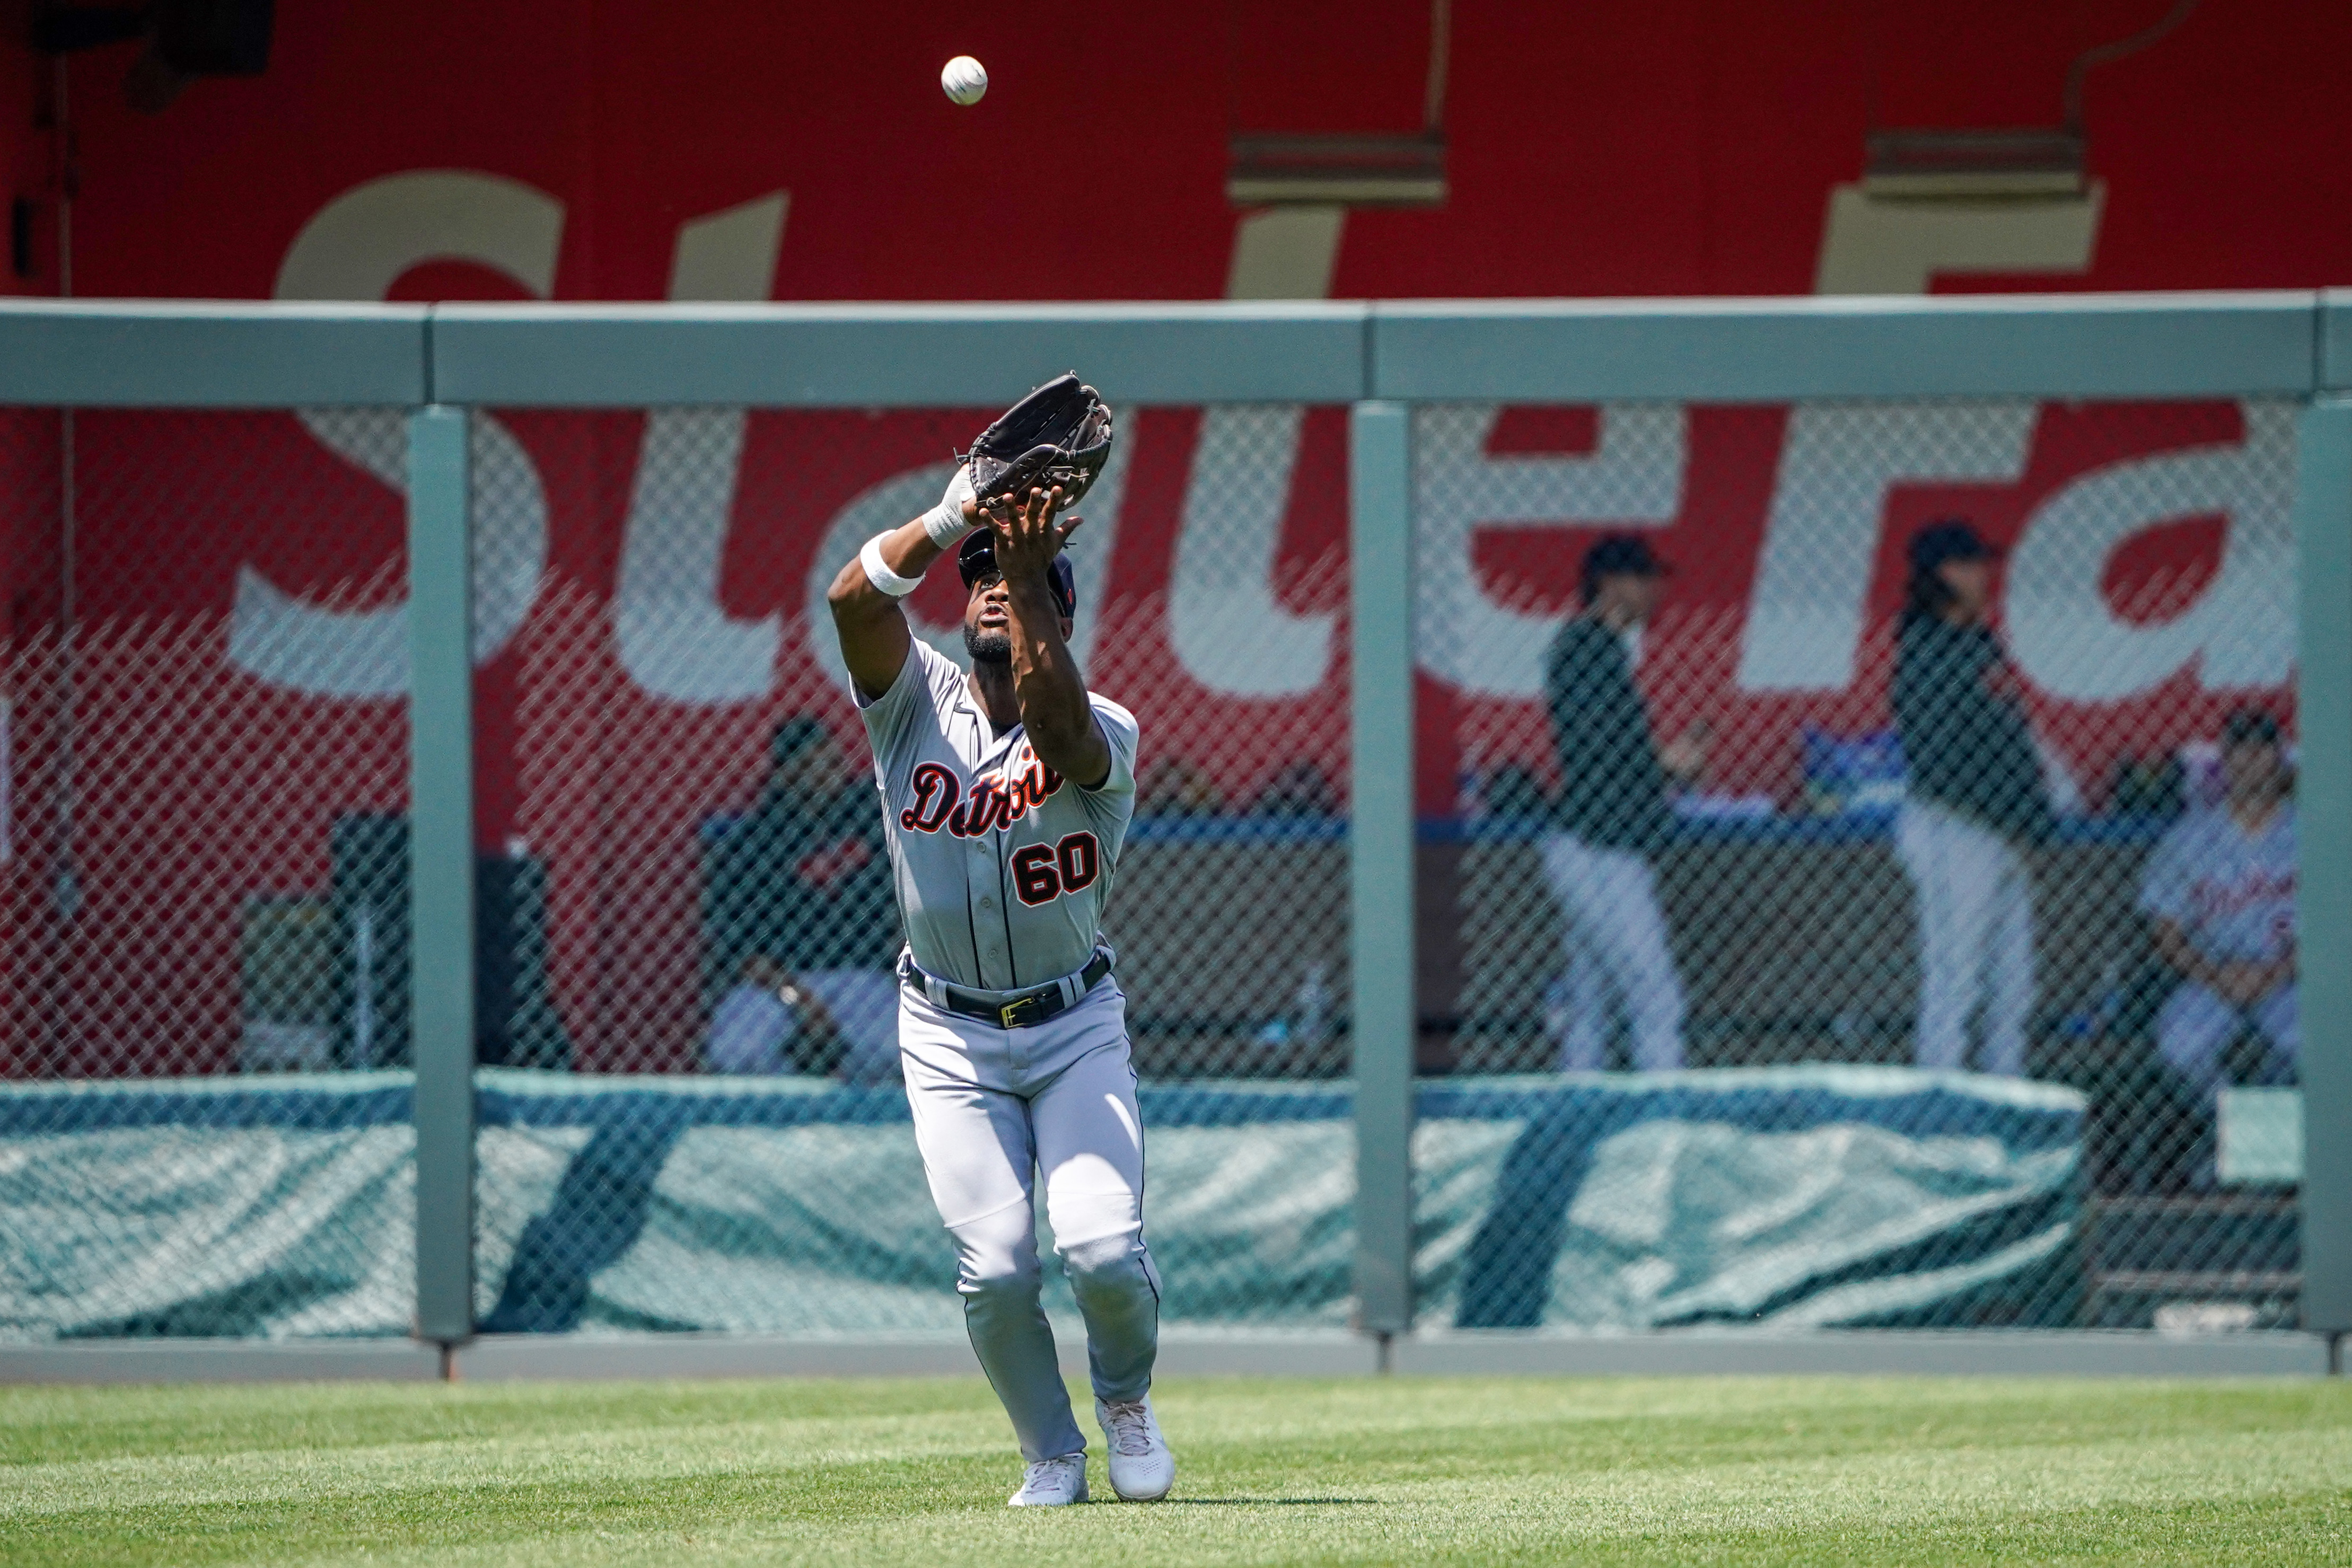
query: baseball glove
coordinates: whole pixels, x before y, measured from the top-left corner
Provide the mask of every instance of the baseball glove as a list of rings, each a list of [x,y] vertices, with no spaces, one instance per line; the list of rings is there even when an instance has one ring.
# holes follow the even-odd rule
[[[1033,487],[1062,486],[1066,505],[1075,502],[1089,489],[1106,465],[1113,441],[1112,414],[1095,389],[1080,382],[1074,373],[1067,373],[1033,391],[982,432],[969,453],[968,466],[974,493],[983,503],[1010,495],[1024,495]]]

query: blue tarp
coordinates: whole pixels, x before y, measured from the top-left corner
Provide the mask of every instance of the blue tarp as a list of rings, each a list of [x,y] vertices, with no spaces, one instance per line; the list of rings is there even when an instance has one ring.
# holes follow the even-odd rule
[[[1629,1330],[1706,1322],[1822,1323],[2064,1321],[2082,1099],[2065,1089],[1895,1068],[1795,1067],[1672,1074],[1433,1081],[1420,1091],[1415,1137],[1417,1291],[1424,1323]],[[495,1070],[480,1075],[477,1307],[487,1329],[709,1330],[822,1334],[956,1328],[951,1254],[930,1207],[900,1092],[806,1081],[583,1076]],[[405,1074],[15,1085],[0,1091],[0,1336],[123,1334],[404,1334],[413,1309],[414,1141]],[[1171,1322],[1335,1327],[1347,1322],[1353,1240],[1351,1096],[1345,1083],[1146,1085],[1151,1175],[1146,1218]],[[1071,1306],[1055,1278],[1048,1307]]]

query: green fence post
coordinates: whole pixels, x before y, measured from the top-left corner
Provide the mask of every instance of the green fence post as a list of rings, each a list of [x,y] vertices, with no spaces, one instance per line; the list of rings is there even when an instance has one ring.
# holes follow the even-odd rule
[[[2352,400],[2326,397],[2309,405],[2299,420],[2295,525],[2300,590],[2297,811],[2301,862],[2298,883],[2298,945],[2305,960],[2299,975],[2305,1148],[2301,1214],[2302,1320],[2304,1328],[2329,1335],[2333,1353],[2352,1325],[2352,969],[2346,963],[2352,951]]]
[[[408,419],[410,571],[408,614],[411,689],[411,1019],[415,1081],[417,1336],[449,1348],[468,1339],[473,1333],[475,961],[473,758],[468,413],[463,408],[435,405],[415,410]]]
[[[1352,409],[1350,440],[1350,632],[1351,685],[1350,885],[1353,1062],[1358,1145],[1356,1288],[1359,1328],[1385,1338],[1411,1328],[1412,1217],[1410,1148],[1416,1023],[1414,997],[1413,669],[1410,410],[1394,402],[1358,402]]]

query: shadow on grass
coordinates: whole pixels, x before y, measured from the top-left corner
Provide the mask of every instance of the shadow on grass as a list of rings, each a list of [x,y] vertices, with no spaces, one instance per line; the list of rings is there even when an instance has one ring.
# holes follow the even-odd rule
[[[1277,1507],[1284,1506],[1378,1506],[1378,1500],[1334,1497],[1276,1498],[1218,1497],[1214,1498],[1168,1498],[1150,1505],[1154,1507],[1226,1506]]]

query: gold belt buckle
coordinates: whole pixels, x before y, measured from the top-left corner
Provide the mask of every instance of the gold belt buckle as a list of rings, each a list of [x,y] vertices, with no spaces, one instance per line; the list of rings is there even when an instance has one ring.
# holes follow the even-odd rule
[[[1001,1023],[1003,1027],[1009,1030],[1019,1027],[1015,1015],[1019,1010],[1021,1004],[1017,1002],[1004,1005],[1000,1009]]]

